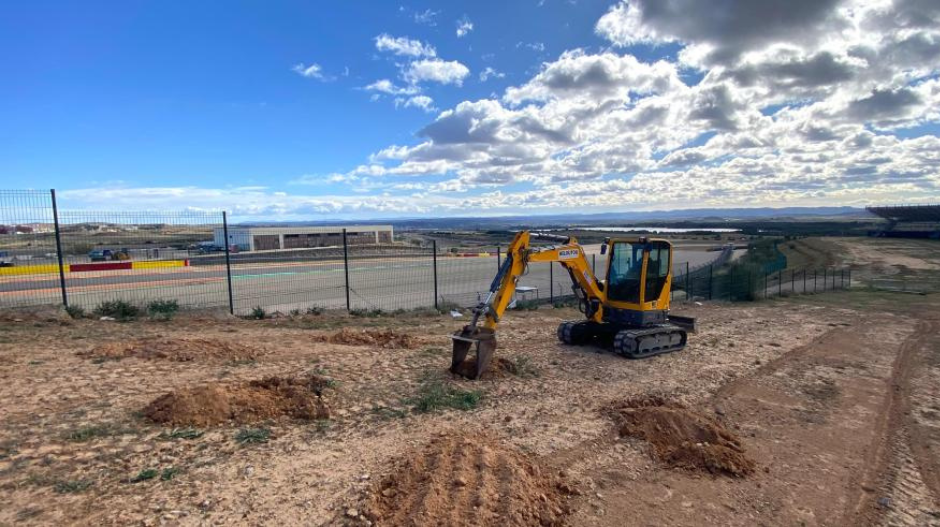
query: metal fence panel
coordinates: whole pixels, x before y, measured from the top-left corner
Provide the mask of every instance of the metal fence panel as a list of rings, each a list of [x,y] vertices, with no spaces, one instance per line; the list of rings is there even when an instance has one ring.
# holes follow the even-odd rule
[[[0,307],[16,307],[63,303],[56,246],[52,196],[50,191],[0,191]]]
[[[64,260],[67,267],[66,284],[70,304],[90,310],[104,301],[122,300],[141,306],[155,300],[176,300],[181,307],[197,308],[228,305],[224,264],[211,254],[208,243],[213,239],[213,229],[222,225],[222,213],[194,211],[165,212],[58,211]]]

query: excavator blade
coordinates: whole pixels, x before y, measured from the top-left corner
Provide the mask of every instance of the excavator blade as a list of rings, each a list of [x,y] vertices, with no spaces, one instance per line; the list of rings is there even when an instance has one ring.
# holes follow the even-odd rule
[[[473,380],[478,380],[488,367],[496,347],[495,333],[493,329],[482,327],[476,327],[468,325],[458,332],[451,336],[453,343],[453,348],[451,372]],[[470,359],[466,358],[473,350],[474,354]]]

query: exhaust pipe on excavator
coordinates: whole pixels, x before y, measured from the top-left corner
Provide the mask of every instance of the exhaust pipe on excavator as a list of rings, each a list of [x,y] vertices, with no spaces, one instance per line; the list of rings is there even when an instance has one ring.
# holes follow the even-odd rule
[[[460,331],[451,336],[453,343],[452,364],[450,370],[451,372],[472,380],[478,380],[488,367],[496,347],[495,329],[475,326],[471,324],[466,326]],[[475,352],[471,357],[467,358],[471,351]]]

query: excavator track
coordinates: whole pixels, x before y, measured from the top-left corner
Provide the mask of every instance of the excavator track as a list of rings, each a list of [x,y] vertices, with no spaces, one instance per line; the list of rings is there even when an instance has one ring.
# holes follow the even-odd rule
[[[687,340],[687,334],[685,330],[672,324],[661,324],[651,328],[621,330],[615,335],[613,346],[615,352],[627,358],[634,359],[640,359],[680,350],[685,347]]]

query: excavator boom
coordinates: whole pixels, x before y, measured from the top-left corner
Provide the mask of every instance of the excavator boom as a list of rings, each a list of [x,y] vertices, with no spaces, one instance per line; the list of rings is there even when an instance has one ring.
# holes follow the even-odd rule
[[[507,250],[506,257],[492,283],[485,299],[473,310],[473,321],[452,337],[454,344],[451,371],[472,379],[478,379],[488,367],[496,347],[495,330],[504,313],[512,301],[519,278],[524,275],[531,262],[559,262],[568,270],[581,300],[594,299],[593,304],[598,306],[602,297],[597,281],[582,248],[574,238],[555,236],[551,239],[564,239],[563,245],[535,248],[531,247],[530,242],[532,235],[529,231],[520,231],[514,238]],[[467,357],[471,351],[477,351],[475,360],[467,361]],[[595,316],[600,316],[600,311],[596,310]],[[537,235],[546,239],[550,236]]]
[[[563,322],[558,329],[558,337],[563,343],[571,345],[605,341],[618,353],[628,358],[642,358],[683,349],[687,338],[685,326],[695,322],[689,318],[681,324],[671,323],[668,314],[672,275],[672,248],[668,241],[643,238],[608,240],[602,247],[602,253],[610,249],[605,281],[598,281],[581,246],[574,238],[539,234],[522,231],[515,235],[506,252],[506,258],[492,282],[486,297],[474,308],[472,321],[451,337],[453,341],[451,372],[476,380],[487,370],[496,348],[496,329],[513,299],[519,279],[525,275],[530,263],[558,263],[568,271],[585,320]],[[532,237],[561,241],[559,245],[531,247]]]

